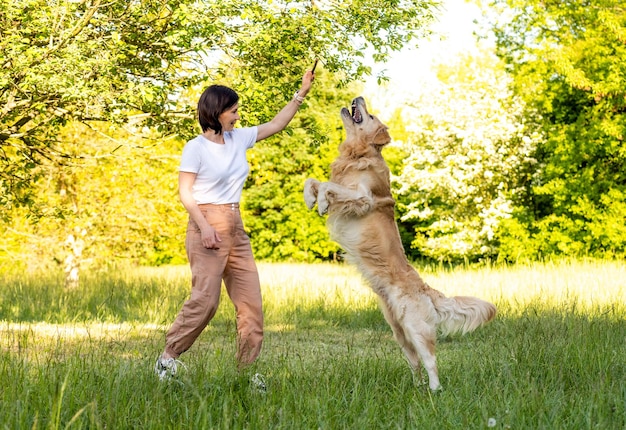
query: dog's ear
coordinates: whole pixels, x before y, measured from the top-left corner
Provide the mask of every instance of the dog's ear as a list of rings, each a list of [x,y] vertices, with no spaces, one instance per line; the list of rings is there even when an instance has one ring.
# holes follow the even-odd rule
[[[388,127],[387,127],[383,125],[378,129],[377,129],[376,133],[373,138],[373,143],[377,145],[385,145],[391,142],[391,138],[388,132]]]

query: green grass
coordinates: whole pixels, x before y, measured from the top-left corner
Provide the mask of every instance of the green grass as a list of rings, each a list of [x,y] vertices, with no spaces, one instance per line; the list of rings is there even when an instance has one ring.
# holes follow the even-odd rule
[[[234,311],[225,294],[217,316],[190,351],[181,357],[187,367],[174,382],[160,383],[152,372],[153,361],[163,348],[164,335],[189,291],[188,268],[133,269],[83,275],[79,289],[65,291],[60,278],[48,275],[5,274],[0,289],[0,428],[15,429],[105,428],[110,429],[162,428],[183,429],[466,429],[496,428],[527,429],[626,429],[626,266],[608,262],[571,262],[494,268],[448,270],[427,268],[421,272],[427,283],[449,295],[475,295],[495,302],[500,313],[492,323],[472,334],[439,340],[437,355],[443,391],[433,395],[417,376],[413,377],[378,308],[376,299],[351,267],[332,265],[260,264],[266,316],[266,337],[261,358],[253,367],[239,374],[234,364],[235,342]],[[269,391],[262,395],[250,389],[249,376],[257,371],[265,375]]]

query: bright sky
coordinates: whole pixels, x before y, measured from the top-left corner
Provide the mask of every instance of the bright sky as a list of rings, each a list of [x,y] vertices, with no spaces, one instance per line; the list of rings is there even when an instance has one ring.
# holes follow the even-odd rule
[[[474,21],[482,16],[478,6],[465,0],[444,0],[444,4],[439,17],[439,21],[432,25],[432,29],[434,33],[429,41],[419,41],[419,49],[406,49],[394,55],[392,59],[385,64],[373,66],[373,76],[367,83],[365,89],[365,96],[377,104],[374,108],[381,116],[387,103],[405,98],[418,91],[420,86],[426,85],[430,79],[434,79],[433,65],[450,62],[461,53],[476,49],[476,41],[473,33],[475,26]],[[375,77],[383,69],[390,81],[381,88],[377,85]]]

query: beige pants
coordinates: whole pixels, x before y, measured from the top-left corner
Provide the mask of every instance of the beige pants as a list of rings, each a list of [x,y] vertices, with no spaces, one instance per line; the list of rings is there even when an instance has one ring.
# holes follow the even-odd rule
[[[237,338],[237,362],[241,366],[251,363],[257,358],[260,352],[263,338],[263,321],[262,302],[258,272],[253,256],[249,238],[244,230],[238,203],[224,205],[200,205],[200,209],[211,226],[215,228],[220,236],[219,249],[207,249],[202,245],[200,231],[196,223],[190,219],[188,224],[186,240],[186,249],[192,273],[192,289],[190,299],[186,301],[166,336],[166,352],[175,359],[189,349],[200,334],[214,316],[219,304],[222,279],[236,310]]]

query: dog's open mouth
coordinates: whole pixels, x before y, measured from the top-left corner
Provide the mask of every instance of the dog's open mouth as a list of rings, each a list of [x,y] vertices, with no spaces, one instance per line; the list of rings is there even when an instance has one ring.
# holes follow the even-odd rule
[[[363,118],[360,110],[357,105],[357,98],[352,101],[351,109],[352,107],[351,115],[354,122],[358,124],[362,122]]]

